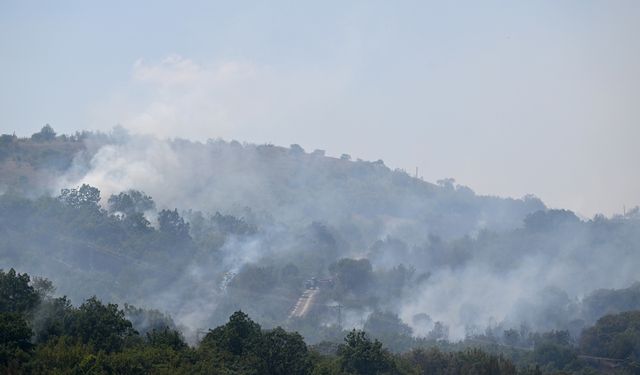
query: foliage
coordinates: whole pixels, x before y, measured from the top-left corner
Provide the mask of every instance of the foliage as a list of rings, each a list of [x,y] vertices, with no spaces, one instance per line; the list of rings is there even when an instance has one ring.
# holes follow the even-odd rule
[[[214,349],[221,352],[229,353],[236,356],[248,355],[257,351],[260,347],[261,333],[261,329],[259,325],[251,320],[245,313],[238,311],[233,314],[226,325],[218,327],[207,334],[202,341],[203,346]]]
[[[30,283],[30,275],[17,273],[13,268],[6,273],[0,270],[0,312],[23,313],[31,311],[39,302],[40,296]]]
[[[181,333],[175,330],[167,328],[160,329],[154,329],[151,331],[146,333],[146,341],[150,346],[155,347],[167,347],[173,349],[171,350],[180,351],[185,349],[188,347]]]
[[[158,220],[159,228],[160,232],[165,233],[176,239],[184,239],[189,237],[189,224],[185,222],[183,218],[178,214],[177,209],[171,210],[165,210],[160,211],[158,215]]]
[[[104,350],[108,352],[118,351],[124,347],[125,339],[138,333],[133,330],[131,322],[125,319],[124,311],[118,309],[118,305],[109,303],[105,305],[94,296],[83,303],[75,313],[71,324],[70,331],[73,336],[79,338],[83,343],[92,345],[98,350]]]
[[[0,312],[0,365],[5,365],[14,360],[20,360],[33,348],[30,340],[32,332],[24,318],[19,313],[5,312]]]
[[[492,355],[477,349],[472,349],[460,352],[452,352],[446,353],[435,348],[429,349],[419,349],[411,351],[403,357],[419,369],[419,373],[432,375],[457,374],[490,374],[494,375],[509,374],[517,374],[517,369],[510,361],[500,356]]]
[[[640,309],[640,282],[637,282],[627,288],[614,290],[604,289],[600,289],[593,292],[584,298],[583,303],[583,309],[588,320],[594,321],[603,316],[616,313]]]
[[[93,296],[75,309],[65,297],[55,298],[32,287],[29,276],[12,270],[3,274],[5,288],[9,285],[20,285],[21,296],[37,296],[38,306],[21,304],[15,304],[21,312],[0,312],[0,371],[7,373],[88,373],[167,374],[232,373],[277,375],[294,374],[536,374],[557,372],[589,374],[597,370],[578,360],[571,336],[566,330],[531,335],[535,345],[527,360],[521,359],[522,370],[518,370],[513,362],[501,355],[474,348],[457,351],[443,351],[436,348],[420,348],[398,355],[391,354],[377,339],[371,340],[364,331],[348,331],[343,344],[328,350],[309,350],[302,336],[279,327],[265,331],[245,313],[238,311],[231,315],[227,323],[209,331],[195,349],[187,345],[180,332],[167,326],[173,324],[170,318],[154,310],[146,310],[127,305],[122,311],[113,303],[105,304]],[[640,319],[639,311],[604,317],[592,328],[585,331],[580,346],[585,353],[623,357],[633,359],[637,352],[634,339]],[[394,314],[375,312],[366,325],[378,333],[409,332]],[[134,329],[128,315],[150,328],[142,338]],[[52,283],[39,279],[45,290],[54,290]],[[633,365],[625,366],[622,373],[635,373]],[[603,352],[593,352],[594,348],[603,348]]]
[[[43,343],[55,338],[71,333],[70,329],[75,317],[76,313],[70,301],[64,296],[59,298],[47,298],[42,301],[38,307],[38,311],[34,316],[31,323],[35,331],[35,335],[34,339],[36,343]]]
[[[136,307],[125,303],[123,311],[127,320],[131,321],[134,329],[142,335],[144,335],[152,331],[162,332],[166,330],[175,330],[176,326],[171,316],[154,309],[145,309]]]
[[[632,359],[635,361],[640,361],[640,311],[630,311],[612,315],[608,315],[599,319],[594,326],[586,329],[583,333],[580,340],[580,347],[581,351],[593,356],[623,359]]]
[[[536,344],[533,353],[533,362],[542,367],[554,370],[568,370],[578,365],[574,362],[578,360],[576,351],[572,346],[564,345],[551,341],[546,340]]]
[[[340,358],[340,366],[342,370],[348,373],[368,375],[371,374],[380,374],[391,373],[395,370],[395,366],[392,356],[387,351],[382,348],[382,344],[377,340],[371,341],[366,335],[364,331],[352,330],[345,339],[345,344],[341,345],[338,350],[338,354]]]
[[[99,209],[100,195],[100,191],[96,188],[86,184],[83,184],[80,188],[62,189],[58,199],[69,206],[77,208],[86,208],[98,210]]]
[[[357,259],[343,258],[329,266],[329,270],[336,280],[338,293],[362,292],[366,290],[371,283],[373,275],[372,265],[368,259]]]
[[[368,334],[384,343],[395,352],[403,352],[409,350],[415,345],[415,341],[408,339],[412,337],[412,329],[406,324],[395,314],[390,312],[374,311],[368,317],[364,324],[363,328]]]
[[[263,344],[266,365],[267,369],[267,374],[276,375],[297,375],[308,374],[311,368],[311,364],[306,344],[301,336],[297,333],[290,333],[279,327],[263,333]]]
[[[529,230],[534,231],[547,231],[556,230],[560,227],[568,225],[575,225],[580,223],[579,219],[573,212],[566,210],[550,210],[546,211],[538,211],[527,215],[524,220],[525,227]]]
[[[279,375],[293,374],[308,374],[312,366],[307,347],[302,337],[296,333],[290,333],[279,327],[268,331],[262,331],[259,325],[251,320],[245,313],[238,311],[231,316],[226,324],[210,331],[203,339],[200,346],[201,355],[216,358],[223,363],[224,367],[245,373],[253,373]]]
[[[33,134],[30,138],[34,141],[41,142],[46,142],[54,140],[56,136],[56,133],[52,127],[48,124],[47,124],[38,132]]]
[[[449,328],[441,322],[432,322],[424,310],[399,320],[399,301],[406,300],[413,291],[429,289],[441,272],[464,276],[464,266],[479,265],[481,270],[517,273],[521,264],[545,258],[549,264],[570,259],[581,266],[611,260],[606,269],[633,269],[633,262],[621,263],[637,251],[639,221],[636,209],[623,217],[582,219],[567,210],[547,210],[536,197],[513,200],[479,196],[448,178],[436,186],[413,178],[400,170],[390,171],[384,164],[312,155],[294,145],[289,149],[212,141],[202,145],[185,141],[168,142],[167,148],[221,160],[203,180],[212,189],[200,189],[199,184],[185,190],[191,204],[204,197],[212,204],[196,212],[157,208],[152,198],[141,191],[129,190],[111,195],[107,202],[101,201],[99,189],[88,185],[63,189],[58,199],[43,194],[51,181],[74,165],[83,169],[102,144],[120,145],[114,137],[82,134],[65,138],[45,128],[30,140],[3,134],[0,142],[0,263],[55,278],[61,294],[68,293],[74,302],[96,295],[77,308],[65,297],[53,298],[54,286],[45,279],[30,279],[11,270],[0,274],[0,311],[17,313],[32,331],[33,351],[23,350],[11,366],[20,366],[34,354],[32,373],[45,372],[44,358],[68,358],[73,365],[50,368],[65,372],[124,372],[175,371],[281,373],[308,372],[307,358],[316,373],[340,373],[346,363],[357,363],[349,350],[350,362],[334,352],[320,354],[307,350],[301,336],[275,327],[281,325],[301,331],[309,344],[323,340],[338,342],[344,337],[334,300],[341,304],[343,323],[347,314],[370,314],[363,326],[371,338],[379,341],[395,371],[403,371],[406,361],[394,354],[415,348],[439,346],[445,358],[478,342],[448,343]],[[578,371],[580,355],[597,353],[634,362],[638,356],[636,330],[632,313],[611,324],[599,324],[586,330],[577,348],[572,338],[604,314],[639,309],[638,284],[622,290],[597,290],[581,301],[559,289],[545,290],[542,303],[525,304],[520,316],[541,331],[564,329],[570,332],[530,334],[502,324],[484,338],[490,342],[486,355],[506,352],[516,365],[550,371]],[[201,326],[216,327],[197,349],[189,348],[168,314],[125,305],[123,309],[99,301],[133,301],[176,313],[198,313]],[[317,305],[307,317],[294,322],[285,319],[311,277],[323,281]],[[242,329],[256,324],[246,316],[232,316],[232,321],[220,326],[233,311],[246,310],[263,325],[244,337]],[[453,355],[453,362],[494,363],[468,353]],[[248,185],[224,166],[227,162],[253,178]],[[411,337],[408,321],[422,323],[424,338]],[[575,268],[566,272],[578,277]]]
[[[127,216],[137,213],[144,213],[155,208],[155,204],[152,198],[137,190],[130,190],[126,192],[122,192],[117,195],[111,195],[108,200],[109,212],[113,213],[120,212]]]

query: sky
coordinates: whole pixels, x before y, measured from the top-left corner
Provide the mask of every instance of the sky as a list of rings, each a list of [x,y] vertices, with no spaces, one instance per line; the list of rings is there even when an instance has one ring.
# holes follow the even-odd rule
[[[307,150],[322,149],[334,157],[344,153],[367,160],[383,159],[388,167],[416,171],[428,182],[450,177],[481,194],[518,197],[534,193],[552,208],[568,208],[587,218],[599,213],[610,215],[640,204],[639,148],[640,132],[640,2],[636,1],[378,1],[135,1],[60,1],[0,0],[0,132],[28,136],[48,123],[61,134],[83,129],[108,131],[118,124],[134,132],[202,140],[214,138],[281,145],[299,144]]]

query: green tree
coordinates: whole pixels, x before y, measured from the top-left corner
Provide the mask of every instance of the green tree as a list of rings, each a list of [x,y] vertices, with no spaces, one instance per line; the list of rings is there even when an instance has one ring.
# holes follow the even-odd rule
[[[407,324],[403,323],[397,315],[390,312],[374,311],[367,319],[363,327],[365,331],[375,336],[400,335],[411,336],[413,330]]]
[[[185,222],[183,218],[178,214],[177,209],[171,210],[165,209],[159,212],[158,218],[159,228],[160,232],[168,234],[173,237],[177,239],[183,239],[189,237],[189,224]]]
[[[329,266],[329,270],[334,276],[337,282],[336,288],[342,293],[349,292],[361,292],[367,289],[369,286],[373,277],[372,266],[368,259],[357,259],[343,258]]]
[[[150,223],[145,217],[143,213],[139,212],[135,212],[126,216],[123,221],[126,227],[135,232],[142,233],[147,233],[152,231],[152,228],[150,227]]]
[[[131,322],[133,326],[139,333],[143,335],[154,330],[158,331],[162,331],[166,329],[173,330],[177,327],[176,326],[173,320],[170,316],[155,309],[144,309],[125,303],[124,308],[125,317]]]
[[[7,272],[0,271],[0,312],[6,312],[25,313],[31,311],[40,302],[40,296],[36,290],[30,285],[30,277],[26,273],[22,274],[18,273],[12,268]]]
[[[301,335],[297,333],[290,333],[279,327],[264,333],[262,346],[264,350],[264,354],[267,368],[267,374],[274,375],[287,375],[308,374],[311,368],[311,364],[307,347]]]
[[[155,208],[155,204],[152,198],[140,191],[134,190],[130,190],[126,192],[122,192],[117,195],[111,195],[108,200],[109,212],[112,213],[120,212],[127,216],[136,213],[142,213],[151,210]]]
[[[20,314],[14,313],[0,312],[0,364],[5,365],[11,361],[22,357],[26,354],[31,351],[32,347],[30,340],[32,332],[24,318]]]
[[[62,189],[58,199],[69,206],[76,208],[84,207],[94,209],[99,209],[100,195],[100,190],[87,184],[83,184],[80,188]]]
[[[202,345],[213,347],[221,351],[230,353],[238,356],[252,352],[256,352],[260,344],[261,338],[261,330],[260,325],[251,320],[248,315],[241,311],[236,311],[230,318],[228,323],[212,330],[203,338]]]
[[[438,375],[461,374],[480,374],[503,375],[513,375],[517,373],[516,368],[511,361],[502,357],[487,353],[478,349],[471,349],[459,352],[443,352],[437,348],[430,348],[428,349],[417,349],[405,354],[403,358],[416,368],[420,374]],[[526,373],[539,374],[539,372],[528,372]]]
[[[151,331],[146,333],[146,342],[153,347],[168,347],[176,351],[180,351],[185,349],[189,346],[185,342],[180,332],[172,329],[166,328],[161,329],[154,329]]]
[[[366,375],[381,374],[393,372],[396,368],[392,356],[387,351],[383,349],[382,344],[377,340],[371,341],[366,335],[364,331],[359,331],[354,329],[349,333],[345,339],[345,344],[341,345],[338,350],[339,361],[342,370],[350,373]]]
[[[593,327],[588,328],[583,331],[580,340],[580,348],[583,353],[595,356],[624,359],[631,358],[637,361],[640,360],[640,311],[630,311],[612,315],[607,315],[599,319]]]
[[[56,133],[52,127],[48,124],[45,124],[39,132],[32,134],[31,138],[33,141],[44,142],[51,141],[55,139],[56,135]]]
[[[38,313],[32,318],[32,325],[35,332],[35,343],[44,343],[55,337],[58,337],[66,334],[70,334],[70,327],[75,311],[70,302],[65,296],[58,298],[48,298],[42,301],[38,309]]]
[[[564,369],[578,359],[575,352],[572,348],[560,345],[550,342],[545,342],[535,346],[533,353],[533,359],[536,364],[547,368],[551,370],[560,370]]]
[[[71,326],[71,331],[73,335],[81,339],[83,343],[90,343],[94,345],[96,349],[110,352],[120,350],[123,348],[126,338],[138,334],[133,328],[131,322],[126,319],[123,311],[118,309],[118,305],[110,303],[106,305],[99,301],[96,297],[92,297],[84,302],[74,314]]]
[[[266,374],[266,364],[264,359],[262,343],[262,334],[260,326],[254,322],[243,311],[237,311],[230,318],[228,323],[212,330],[203,338],[200,347],[202,358],[199,370],[205,373],[216,372],[225,373],[224,371],[231,373],[254,374]]]

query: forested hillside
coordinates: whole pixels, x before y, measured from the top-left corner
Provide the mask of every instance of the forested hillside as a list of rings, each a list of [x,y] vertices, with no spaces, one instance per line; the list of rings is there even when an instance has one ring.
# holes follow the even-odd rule
[[[455,185],[453,179],[444,179],[436,185],[412,177],[402,170],[391,170],[381,161],[352,161],[346,153],[340,158],[326,157],[321,149],[307,154],[298,144],[287,148],[270,145],[256,145],[214,140],[202,143],[179,140],[167,141],[141,136],[129,136],[122,128],[108,134],[79,133],[73,136],[56,136],[52,128],[47,127],[27,139],[4,135],[0,144],[0,166],[5,172],[0,180],[0,189],[57,194],[59,189],[78,186],[83,182],[95,185],[108,195],[129,189],[142,190],[154,197],[161,207],[177,207],[211,212],[250,209],[257,215],[290,225],[298,223],[307,224],[311,221],[324,221],[339,224],[356,221],[361,230],[369,231],[364,235],[379,235],[398,231],[423,239],[428,233],[450,237],[460,236],[486,228],[495,230],[518,227],[525,215],[545,208],[541,201],[530,196],[520,200],[478,196],[469,188]]]
[[[81,133],[71,137],[63,136],[57,137],[55,131],[49,126],[45,126],[39,133],[35,133],[31,138],[27,139],[18,138],[15,134],[0,134],[0,191],[14,190],[19,191],[28,191],[36,193],[44,193],[60,174],[68,170],[71,166],[74,158],[80,151],[85,150],[84,137]]]
[[[529,196],[519,199],[479,196],[470,189],[446,179],[433,184],[376,162],[327,157],[322,151],[306,152],[299,146],[282,147],[213,140],[203,143],[129,135],[120,128],[108,134],[57,135],[49,126],[29,138],[0,136],[0,267],[9,280],[24,272],[46,278],[29,281],[23,274],[24,290],[34,290],[25,308],[3,306],[5,326],[21,327],[9,352],[20,349],[25,355],[4,354],[3,366],[32,366],[71,350],[75,356],[71,366],[94,366],[108,372],[128,364],[128,355],[145,357],[146,366],[157,366],[156,356],[167,356],[162,368],[207,372],[213,357],[235,368],[271,369],[274,353],[255,352],[238,360],[232,349],[219,349],[233,320],[238,318],[256,334],[246,340],[282,340],[300,350],[294,360],[303,370],[255,370],[259,373],[336,373],[336,368],[353,373],[429,372],[430,366],[454,367],[486,362],[503,373],[521,371],[571,371],[605,366],[585,357],[605,357],[629,366],[639,360],[634,311],[640,309],[637,269],[640,259],[640,215],[637,208],[609,218],[599,215],[586,220],[567,210],[546,208],[539,199]],[[81,329],[82,314],[107,309],[119,330],[114,337],[89,339]],[[357,370],[360,360],[348,361],[349,345],[373,346],[381,357],[380,370]],[[55,340],[41,332],[40,310],[72,320],[54,324]],[[365,330],[371,339],[382,341],[389,353],[355,331],[338,350],[337,346],[353,328]],[[170,329],[145,335],[157,324]],[[490,354],[466,349],[481,346]],[[117,345],[101,353],[99,345]],[[423,349],[435,346],[446,352]],[[277,329],[278,325],[301,336]]]
[[[399,354],[392,353],[378,340],[359,330],[344,331],[344,339],[334,343],[326,342],[310,347],[299,334],[281,328],[265,329],[241,311],[234,312],[225,323],[213,329],[203,330],[196,346],[189,346],[170,318],[157,311],[103,302],[93,296],[75,307],[64,297],[52,297],[55,287],[49,280],[11,271],[0,272],[0,370],[4,373],[178,374],[239,373],[244,374],[444,374],[488,374],[597,373],[636,374],[640,332],[638,312],[606,316],[585,331],[579,343],[574,343],[567,332],[555,331],[530,336],[532,348],[474,339],[455,345],[435,341],[422,343],[422,347]]]

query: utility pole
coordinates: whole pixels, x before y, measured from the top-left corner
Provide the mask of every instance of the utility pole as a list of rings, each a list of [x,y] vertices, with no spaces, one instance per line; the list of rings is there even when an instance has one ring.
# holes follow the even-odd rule
[[[418,178],[418,168],[416,165],[415,178]]]
[[[338,317],[338,327],[341,331],[342,329],[342,323],[341,312],[342,306],[343,305],[339,304],[335,307],[337,307]]]

